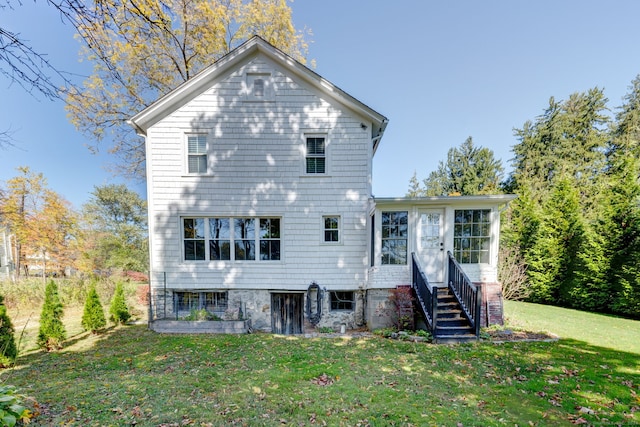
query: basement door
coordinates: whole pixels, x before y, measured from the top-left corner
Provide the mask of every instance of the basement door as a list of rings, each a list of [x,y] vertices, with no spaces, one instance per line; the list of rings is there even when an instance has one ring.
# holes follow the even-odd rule
[[[440,283],[444,281],[445,263],[444,238],[444,211],[441,209],[419,210],[417,229],[417,247],[420,263],[430,283]]]
[[[271,314],[272,332],[279,334],[301,334],[303,331],[303,317],[304,297],[304,293],[273,293],[271,296]]]

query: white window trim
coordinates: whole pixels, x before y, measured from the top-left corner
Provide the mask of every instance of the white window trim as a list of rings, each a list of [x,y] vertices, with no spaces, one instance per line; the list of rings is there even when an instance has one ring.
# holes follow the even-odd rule
[[[196,131],[194,132],[188,132],[184,134],[182,148],[183,146],[183,157],[182,155],[183,163],[183,175],[191,177],[194,176],[209,176],[212,174],[211,165],[211,148],[210,135],[209,131]],[[200,173],[189,172],[189,137],[193,137],[196,136],[205,136],[206,141],[205,148],[206,166],[207,164],[206,172]]]
[[[343,219],[341,215],[335,214],[323,214],[321,217],[321,234],[320,238],[321,244],[326,245],[343,245]],[[325,228],[325,218],[338,218],[338,229],[337,227],[338,234],[338,241],[325,241],[325,232],[330,230]]]
[[[283,246],[284,239],[283,234],[283,219],[282,215],[238,216],[212,215],[187,215],[180,215],[179,221],[180,233],[180,249],[181,263],[185,264],[204,263],[264,263],[273,264],[282,263],[284,259]],[[229,219],[230,223],[230,235],[229,239],[230,245],[230,260],[210,260],[210,241],[215,240],[210,238],[210,228],[208,220],[213,218],[222,219]],[[185,250],[184,219],[204,219],[204,225],[205,256],[203,260],[187,260]],[[255,232],[253,238],[255,259],[245,260],[235,260],[235,247],[234,243],[236,239],[234,232],[234,220],[240,218],[253,219]],[[278,219],[280,223],[280,235],[279,239],[266,239],[269,240],[279,240],[280,244],[280,259],[276,260],[262,260],[260,256],[260,241],[265,239],[260,239],[260,235],[259,228],[261,219]]]
[[[242,91],[243,99],[246,102],[270,102],[275,101],[275,87],[272,73],[268,71],[247,71],[244,75]],[[256,96],[254,92],[254,86],[253,82],[257,79],[261,79],[264,83],[262,96]]]
[[[331,151],[331,145],[328,132],[304,132],[302,136],[301,151],[302,155],[301,166],[301,177],[329,177],[332,165],[330,153]],[[306,164],[307,156],[307,138],[324,138],[324,147],[325,151],[324,155],[325,163],[325,169],[324,173],[308,173]]]

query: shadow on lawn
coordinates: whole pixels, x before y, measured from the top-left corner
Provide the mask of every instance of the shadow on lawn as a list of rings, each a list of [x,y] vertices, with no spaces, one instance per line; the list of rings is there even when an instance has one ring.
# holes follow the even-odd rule
[[[311,339],[267,335],[160,335],[139,324],[115,328],[98,337],[87,333],[74,337],[61,353],[31,353],[19,359],[16,370],[2,372],[0,376],[42,404],[38,422],[69,425],[136,422],[137,426],[182,423],[186,417],[196,423],[229,424],[234,422],[276,426],[275,419],[295,424],[308,423],[313,413],[317,423],[356,425],[451,424],[453,421],[486,426],[531,421],[533,425],[566,425],[568,422],[640,424],[640,359],[637,354],[597,347],[575,340],[562,339],[556,342],[484,343],[452,346],[390,341],[378,336],[349,342],[336,338]],[[320,387],[312,382],[322,374],[333,380],[329,386]],[[266,413],[275,424],[260,416]]]

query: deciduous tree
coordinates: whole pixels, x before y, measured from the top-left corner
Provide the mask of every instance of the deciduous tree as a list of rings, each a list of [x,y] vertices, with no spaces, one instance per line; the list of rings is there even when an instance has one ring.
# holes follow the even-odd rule
[[[146,202],[136,193],[120,183],[95,187],[90,200],[83,208],[84,216],[84,226],[82,234],[83,250],[81,267],[87,272],[119,270],[130,270],[143,272],[148,270],[148,258]]]
[[[81,56],[94,64],[93,74],[86,80],[81,90],[71,90],[67,99],[69,115],[73,124],[96,143],[94,149],[105,137],[113,141],[110,151],[120,158],[120,171],[132,176],[143,177],[144,145],[140,138],[135,135],[125,121],[157,99],[186,81],[252,36],[258,35],[298,60],[304,61],[308,45],[303,34],[293,26],[290,9],[285,0],[215,0],[210,1],[174,0],[163,2],[156,0],[134,0],[123,2],[116,0],[95,0],[91,12],[79,27],[79,34],[84,43]]]

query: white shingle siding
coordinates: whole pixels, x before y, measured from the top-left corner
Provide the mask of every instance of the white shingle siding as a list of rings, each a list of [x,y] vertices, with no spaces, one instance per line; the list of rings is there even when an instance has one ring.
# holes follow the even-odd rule
[[[313,281],[332,289],[355,289],[365,285],[367,265],[366,255],[368,238],[366,213],[371,190],[370,150],[372,136],[359,125],[367,121],[354,113],[321,98],[316,90],[289,77],[271,61],[258,56],[243,67],[219,80],[208,90],[154,125],[147,131],[148,155],[149,206],[151,218],[152,268],[157,287],[162,272],[166,272],[167,288],[196,289],[280,289],[303,290]],[[281,217],[281,261],[183,261],[181,218],[193,216]],[[185,133],[206,133],[208,137],[210,176],[187,176],[185,164]],[[306,176],[304,166],[305,133],[325,134],[327,143],[327,176]],[[249,102],[243,100],[241,92],[246,71],[271,74],[275,101]],[[337,245],[322,244],[322,214],[341,215],[342,243]]]

